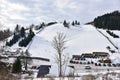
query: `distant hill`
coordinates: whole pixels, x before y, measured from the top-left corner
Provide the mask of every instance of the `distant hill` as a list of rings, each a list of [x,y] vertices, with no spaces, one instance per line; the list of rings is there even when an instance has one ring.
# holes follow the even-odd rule
[[[118,11],[113,11],[115,12],[108,13],[101,16],[99,16],[96,18],[95,18],[93,22],[94,22],[94,26],[97,26],[95,27],[104,29],[113,30],[120,30],[120,12]]]

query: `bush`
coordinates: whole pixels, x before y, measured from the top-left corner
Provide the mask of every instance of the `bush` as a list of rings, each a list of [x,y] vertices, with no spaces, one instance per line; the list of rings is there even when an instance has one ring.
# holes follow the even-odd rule
[[[112,66],[109,62],[108,65],[110,68]]]
[[[106,66],[105,62],[103,65],[104,66]]]
[[[92,62],[91,60],[91,64],[94,64],[93,60]]]
[[[95,66],[98,66],[97,62],[96,64],[95,62]]]
[[[98,65],[99,66],[101,66],[100,62]]]
[[[82,62],[79,63],[82,64]]]
[[[71,61],[70,59],[70,63],[73,63],[72,59]]]
[[[89,60],[87,63],[88,64],[90,64]]]
[[[115,66],[116,68],[116,64],[112,64],[114,68]]]

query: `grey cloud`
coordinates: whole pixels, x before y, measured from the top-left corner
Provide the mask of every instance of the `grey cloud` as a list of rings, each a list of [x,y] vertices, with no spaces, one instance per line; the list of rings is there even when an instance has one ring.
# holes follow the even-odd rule
[[[120,0],[4,0],[15,4],[19,3],[23,5],[28,8],[29,8],[29,10],[23,11],[19,11],[19,14],[27,20],[19,20],[13,21],[15,20],[11,21],[15,23],[18,24],[16,23],[25,24],[31,24],[33,23],[38,24],[42,21],[53,21],[51,20],[55,21],[57,20],[61,21],[65,19],[69,20],[73,20],[77,19],[78,20],[82,23],[85,23],[91,21],[97,16],[110,12],[116,10],[120,10],[120,4],[119,6]],[[6,16],[5,18],[7,18]]]

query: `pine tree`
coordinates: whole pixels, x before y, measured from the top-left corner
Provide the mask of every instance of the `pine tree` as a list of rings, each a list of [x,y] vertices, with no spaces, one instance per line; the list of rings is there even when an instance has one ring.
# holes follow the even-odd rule
[[[20,26],[17,24],[15,28],[14,32],[17,33],[20,31]]]
[[[77,25],[77,20],[75,20],[75,25]]]
[[[42,22],[40,27],[43,28],[45,27],[45,23],[43,22]]]
[[[21,37],[25,37],[25,31],[24,27],[22,27],[20,33]]]
[[[78,22],[77,25],[80,25],[80,22]]]
[[[29,34],[30,35],[32,35],[33,32],[31,28],[30,27]]]
[[[65,22],[67,21],[65,19],[63,23],[64,27],[70,28],[69,27],[69,23]]]
[[[22,68],[21,62],[19,58],[17,58],[13,64],[12,71],[12,73],[20,73],[22,70],[21,66]]]
[[[74,27],[75,24],[73,20],[72,24]]]

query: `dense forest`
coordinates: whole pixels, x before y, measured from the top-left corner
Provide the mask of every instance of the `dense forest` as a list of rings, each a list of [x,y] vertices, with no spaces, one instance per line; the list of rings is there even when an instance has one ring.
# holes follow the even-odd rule
[[[98,16],[98,17],[94,19],[94,26],[98,27],[96,28],[101,28],[111,30],[120,30],[120,12],[118,11],[113,11],[115,12],[104,14],[106,15]]]

